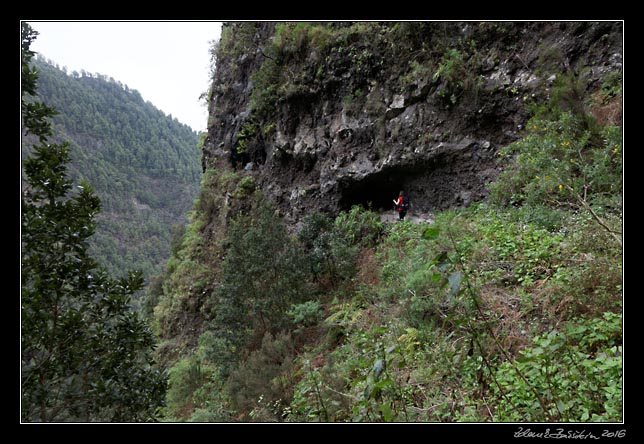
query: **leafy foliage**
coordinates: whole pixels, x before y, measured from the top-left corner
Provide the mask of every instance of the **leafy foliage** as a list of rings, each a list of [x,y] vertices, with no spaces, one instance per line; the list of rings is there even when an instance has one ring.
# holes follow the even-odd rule
[[[516,359],[516,366],[527,378],[519,378],[513,367],[506,362],[497,369],[498,388],[497,421],[517,421],[528,416],[536,421],[554,420],[567,422],[600,421],[620,421],[622,413],[622,362],[621,329],[621,315],[607,311],[602,318],[588,319],[582,318],[568,323],[562,332],[555,330],[533,338],[532,345],[523,349]],[[539,387],[549,406],[549,410],[544,412],[536,404],[534,395],[527,385]]]
[[[470,76],[464,58],[463,53],[456,48],[450,48],[445,52],[440,61],[437,69],[433,75],[433,80],[441,80],[444,88],[439,91],[439,96],[453,105],[457,103],[458,97],[462,92],[465,85],[464,80]]]
[[[538,226],[527,224],[511,211],[505,213],[474,206],[467,210],[440,213],[433,225],[418,225],[406,222],[395,224],[379,245],[382,279],[377,287],[358,287],[351,302],[334,304],[324,324],[343,327],[343,339],[328,355],[323,365],[313,366],[311,354],[300,357],[305,374],[296,386],[289,418],[295,421],[522,421],[529,420],[600,421],[621,416],[620,315],[607,313],[585,317],[580,310],[562,310],[568,300],[557,292],[569,273],[575,274],[588,265],[585,261],[570,262],[565,259],[593,254],[594,259],[619,264],[620,258],[597,244],[591,247],[574,241],[575,231],[586,222],[567,219],[571,231],[550,233]],[[620,309],[620,286],[615,286],[601,296],[605,302],[612,301],[611,309]],[[559,322],[566,339],[557,341],[556,350],[544,349],[547,338],[560,336],[550,325]],[[539,373],[546,359],[549,378],[557,377],[548,396],[535,397],[547,386],[546,373]],[[585,292],[592,293],[594,284],[587,279]],[[600,376],[596,370],[598,364],[609,372]],[[563,401],[567,410],[558,413]],[[599,297],[589,304],[601,304]],[[583,285],[578,280],[572,287]]]
[[[165,415],[163,419],[167,421],[178,421],[213,422],[230,421],[234,412],[230,406],[229,397],[225,390],[225,381],[219,377],[219,372],[214,363],[207,358],[207,351],[216,339],[211,332],[206,332],[201,335],[197,348],[175,362],[169,371],[167,404],[164,410]]]
[[[526,136],[498,153],[499,156],[514,155],[514,161],[491,187],[493,202],[502,205],[525,206],[531,208],[539,208],[539,213],[543,215],[543,207],[557,208],[572,207],[590,214],[599,226],[621,246],[622,241],[617,220],[621,219],[622,203],[622,145],[620,128],[612,123],[601,126],[589,111],[578,76],[561,75],[551,98],[546,104],[536,107],[534,116],[528,123]]]
[[[326,274],[333,280],[340,279],[347,279],[354,275],[356,270],[356,260],[361,250],[373,246],[381,234],[382,230],[382,225],[377,214],[365,210],[359,206],[354,206],[349,212],[341,213],[334,221],[324,214],[318,213],[313,213],[305,219],[304,224],[298,235],[299,239],[307,250],[310,256],[313,273],[319,277]]]
[[[266,410],[263,404],[273,407],[270,412],[261,412],[265,415],[269,414],[268,418],[259,419],[281,420],[281,411],[277,408],[280,404],[287,405],[291,402],[289,392],[292,385],[294,346],[292,339],[289,334],[282,333],[274,337],[268,332],[263,336],[261,347],[251,353],[248,357],[230,377],[228,387],[231,394],[232,402],[238,411],[250,411],[249,416],[254,419],[258,419],[259,410]]]
[[[333,297],[291,303],[282,316],[270,320],[282,333],[272,333],[260,327],[258,316],[243,315],[239,307],[253,314],[253,305],[245,301],[225,305],[217,291],[217,319],[207,331],[212,338],[204,352],[209,365],[228,369],[212,377],[227,395],[205,408],[195,408],[205,417],[220,417],[222,411],[253,421],[486,421],[551,420],[598,421],[619,418],[621,389],[620,330],[620,310],[621,272],[619,251],[604,237],[602,241],[582,242],[592,231],[592,220],[559,210],[565,229],[553,232],[526,220],[523,212],[474,205],[467,209],[440,213],[433,224],[416,224],[406,221],[383,227],[370,212],[356,207],[333,220],[321,214],[310,215],[298,236],[308,258],[317,286]],[[233,237],[251,258],[234,262],[237,266],[223,269],[221,289],[255,296],[276,283],[263,280],[260,288],[245,282],[228,285],[229,277],[249,267],[260,256],[263,262],[274,263],[247,244],[243,234]],[[227,241],[242,227],[241,233],[272,231],[252,219],[261,215],[275,224],[274,213],[258,211],[259,207],[233,223],[245,222],[228,232]],[[576,387],[564,396],[534,395],[542,392],[547,376],[555,388]],[[607,281],[594,279],[591,269],[595,261],[612,270]],[[376,248],[375,263],[358,260],[366,248]],[[375,267],[380,276],[377,281],[366,280],[364,266]],[[332,239],[342,240],[353,252],[345,256]],[[267,239],[248,236],[266,248]],[[557,346],[554,352],[543,345],[548,341]],[[280,245],[294,241],[279,235]],[[342,264],[342,272],[328,263]],[[595,372],[598,365],[609,373]],[[577,398],[578,389],[588,394]],[[322,276],[336,276],[330,282]]]
[[[496,182],[495,197],[503,203],[545,204],[551,206],[558,206],[566,204],[577,204],[581,199],[588,202],[609,205],[613,209],[619,209],[619,200],[607,200],[607,198],[618,195],[622,188],[621,137],[618,128],[608,126],[602,133],[602,143],[598,145],[592,144],[589,131],[579,132],[574,116],[568,113],[564,113],[555,121],[532,120],[529,124],[527,136],[500,153],[503,156],[517,153],[515,167],[506,171],[502,179]]]
[[[493,200],[438,213],[432,223],[381,223],[379,215],[358,206],[336,215],[312,213],[290,234],[273,208],[265,203],[253,172],[233,172],[222,166],[190,218],[201,223],[187,229],[166,283],[185,283],[174,296],[192,309],[206,299],[200,313],[207,321],[192,327],[201,334],[198,347],[175,348],[178,363],[191,358],[210,371],[192,378],[199,382],[192,386],[186,369],[176,387],[188,386],[184,397],[172,398],[182,419],[318,422],[591,421],[620,421],[622,384],[622,248],[617,229],[622,222],[621,142],[618,128],[590,118],[594,103],[587,98],[582,76],[559,74],[552,86],[550,103],[538,105],[523,138],[498,153],[507,170],[493,186]],[[442,30],[433,23],[276,24],[273,39],[260,48],[253,24],[245,23],[238,42],[229,34],[221,52],[242,59],[245,48],[264,55],[254,73],[249,118],[239,128],[236,147],[252,156],[267,128],[274,128],[282,101],[294,104],[332,98],[348,113],[370,108],[365,92],[382,81],[379,62],[413,48],[414,64],[401,57],[398,72],[388,72],[388,81],[398,79],[400,91],[421,91],[428,86],[442,92],[443,105],[451,107],[468,94],[477,99],[479,64],[491,69],[499,63],[497,53],[483,61],[476,49],[476,37],[500,38],[509,45],[522,28],[512,23],[473,24],[470,36],[449,41],[431,37]],[[604,99],[620,95],[618,77],[606,77]],[[549,74],[561,61],[544,47],[541,59]],[[348,80],[337,85],[322,73]],[[394,37],[405,41],[404,46],[390,44]],[[174,309],[174,318],[187,313]],[[181,262],[186,274],[178,277]]]
[[[315,324],[319,321],[320,306],[320,302],[316,300],[312,300],[299,304],[293,304],[287,313],[292,319],[293,323],[297,325],[310,326]]]

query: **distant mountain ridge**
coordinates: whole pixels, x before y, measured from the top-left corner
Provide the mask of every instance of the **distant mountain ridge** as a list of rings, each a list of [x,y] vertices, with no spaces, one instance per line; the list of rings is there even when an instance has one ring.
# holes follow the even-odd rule
[[[190,127],[167,115],[142,98],[140,93],[105,75],[74,71],[69,73],[39,56],[33,65],[39,70],[38,89],[40,99],[57,110],[59,114],[53,118],[54,141],[70,141],[71,158],[70,173],[75,180],[86,179],[93,185],[102,202],[102,210],[98,217],[98,227],[91,250],[96,258],[110,272],[121,275],[130,269],[141,269],[147,278],[161,271],[170,251],[169,245],[173,226],[182,221],[198,190],[201,168],[197,134]],[[28,138],[23,138],[22,158],[25,158],[31,145]]]

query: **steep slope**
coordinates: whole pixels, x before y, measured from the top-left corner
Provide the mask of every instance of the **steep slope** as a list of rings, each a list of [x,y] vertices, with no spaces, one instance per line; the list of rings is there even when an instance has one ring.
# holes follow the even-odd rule
[[[72,159],[70,170],[75,179],[87,179],[94,187],[102,202],[102,210],[98,218],[98,229],[92,240],[92,253],[113,274],[122,275],[129,269],[141,269],[147,277],[160,272],[168,256],[172,226],[182,221],[197,191],[199,176],[199,157],[197,134],[187,126],[168,116],[143,99],[139,93],[104,75],[81,73],[67,73],[39,57],[34,64],[40,73],[38,82],[39,94],[43,100],[59,112],[53,119],[54,140],[69,140]],[[23,158],[28,153],[23,149]]]
[[[164,275],[151,288],[148,301],[161,342],[157,353],[170,370],[166,419],[181,421],[472,421],[531,422],[620,421],[622,417],[622,235],[622,144],[621,140],[622,30],[620,22],[514,23],[258,23],[224,24],[210,96],[208,133],[203,146],[201,189],[182,237],[177,237]],[[432,211],[432,222],[385,223],[374,210],[389,209],[400,188],[409,192],[413,215]]]

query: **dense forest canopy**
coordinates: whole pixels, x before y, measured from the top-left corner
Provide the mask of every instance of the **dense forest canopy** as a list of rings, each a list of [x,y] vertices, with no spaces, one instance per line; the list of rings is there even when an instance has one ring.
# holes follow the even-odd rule
[[[71,156],[70,173],[75,180],[85,179],[92,183],[102,202],[103,210],[98,219],[98,230],[91,240],[93,253],[109,271],[119,274],[130,268],[142,269],[146,278],[160,272],[168,255],[172,226],[183,221],[197,190],[200,174],[200,165],[197,134],[186,125],[165,114],[143,99],[138,92],[105,75],[88,73],[84,71],[67,73],[42,57],[35,57],[34,65],[40,74],[38,81],[39,96],[59,112],[52,118],[54,140],[69,140]],[[23,159],[30,151],[26,144],[23,148]]]

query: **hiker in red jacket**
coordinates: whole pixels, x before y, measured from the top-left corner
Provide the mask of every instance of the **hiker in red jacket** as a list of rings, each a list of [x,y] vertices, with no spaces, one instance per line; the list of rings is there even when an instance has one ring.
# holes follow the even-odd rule
[[[395,200],[393,200],[395,207],[398,212],[399,216],[399,220],[403,220],[406,214],[409,207],[409,202],[407,196],[405,195],[403,191],[400,191],[398,198]]]

